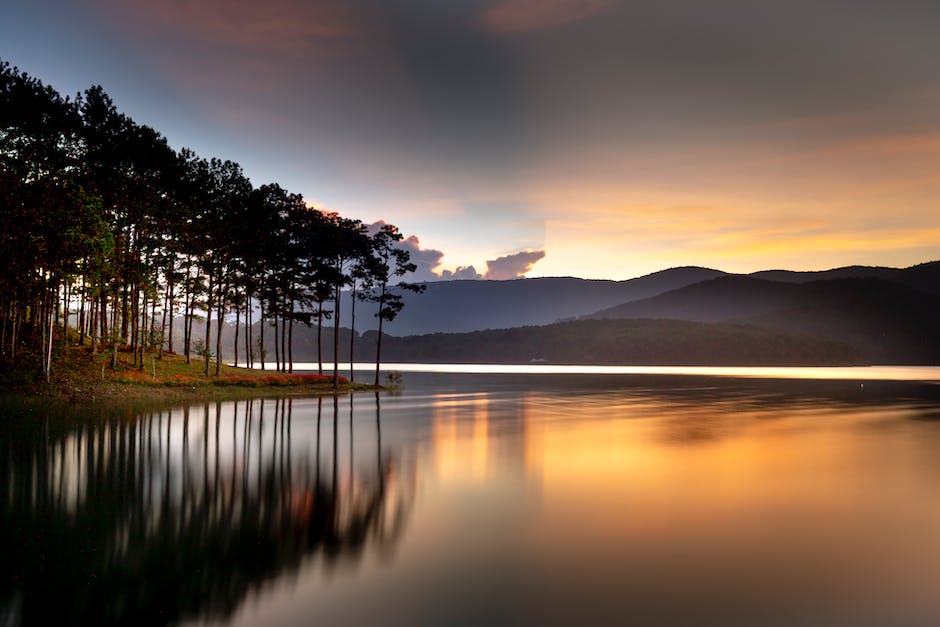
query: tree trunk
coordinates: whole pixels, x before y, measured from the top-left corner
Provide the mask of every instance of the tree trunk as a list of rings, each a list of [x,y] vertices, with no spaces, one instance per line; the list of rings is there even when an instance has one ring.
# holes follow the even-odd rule
[[[217,311],[216,353],[215,358],[215,375],[219,376],[221,368],[221,338],[223,329],[225,305],[225,294],[227,286],[220,285],[219,289]]]
[[[63,349],[67,347],[68,341],[67,343],[69,323],[68,320],[69,314],[70,288],[70,284],[66,283],[63,288],[64,296],[63,328],[62,345]]]
[[[132,350],[133,354],[133,365],[135,368],[138,364],[138,355],[139,325],[141,312],[139,306],[140,300],[140,295],[138,290],[135,286],[134,291],[134,297],[133,302],[128,309],[131,320],[129,327],[129,332],[128,343]]]
[[[236,318],[235,332],[233,344],[234,354],[234,365],[238,367],[238,358],[239,354],[238,347],[241,313],[240,307],[238,305],[237,290],[234,297],[234,311]]]
[[[210,279],[208,288],[207,299],[205,334],[205,338],[203,350],[204,356],[204,376],[209,377],[210,359],[211,333],[211,320],[213,296],[213,282],[212,275],[210,272]]]
[[[49,318],[48,333],[48,338],[45,357],[45,363],[44,370],[45,380],[48,384],[51,378],[51,369],[52,351],[53,337],[52,337],[55,319],[58,315],[58,288],[56,287],[51,305],[51,309]]]
[[[167,344],[168,350],[172,355],[174,352],[173,343],[174,337],[174,321],[175,299],[175,284],[170,284],[169,289],[169,297],[167,306],[168,332],[168,342]]]
[[[323,317],[322,306],[323,302],[319,300],[318,307],[317,338],[318,374],[322,376],[323,372],[322,347],[322,327]]]
[[[339,384],[338,364],[339,346],[340,311],[340,290],[341,286],[338,283],[335,287],[334,308],[334,344],[333,349],[334,353],[333,388],[338,390]]]
[[[379,386],[380,374],[381,348],[382,340],[383,319],[384,299],[386,292],[386,285],[384,282],[381,289],[378,312],[379,321],[376,351],[376,364],[374,385]]]
[[[111,339],[111,368],[116,370],[118,361],[118,346],[120,339],[118,335],[118,310],[119,292],[116,286],[113,291],[111,318],[111,324],[109,328]]]
[[[251,294],[245,293],[245,323],[246,327],[245,332],[245,357],[248,361],[248,368],[255,368],[255,355],[254,350],[251,344],[253,338],[251,336]]]
[[[160,343],[158,349],[158,355],[162,358],[167,336],[167,322],[168,312],[170,305],[170,300],[171,284],[168,282],[166,286],[164,297],[164,305],[161,317],[160,338]]]
[[[261,370],[265,370],[266,368],[265,364],[266,354],[264,343],[264,330],[265,324],[263,294],[259,299],[259,359]]]
[[[144,361],[144,351],[146,342],[147,330],[148,304],[149,299],[145,290],[143,296],[143,300],[140,315],[140,320],[138,324],[139,328],[139,338],[137,342],[135,357],[135,362],[137,362],[139,370],[143,371],[145,366]],[[139,362],[137,359],[137,353],[139,353]]]
[[[292,342],[294,319],[293,320],[294,303],[292,299],[291,304],[291,312],[292,314],[289,321],[288,330],[288,356],[289,354],[288,362],[289,366],[288,371],[293,374],[293,340]]]
[[[350,383],[354,381],[354,346],[356,337],[355,324],[355,314],[356,292],[356,283],[354,282],[352,287],[351,298],[351,328],[349,356]]]
[[[287,372],[287,361],[286,338],[287,332],[286,334],[287,315],[281,315],[281,372]]]
[[[107,298],[104,285],[102,285],[100,290],[98,311],[99,317],[99,339],[104,351],[104,347],[109,346],[106,342],[106,339],[109,332],[107,324]]]
[[[82,279],[82,285],[80,293],[79,308],[77,321],[77,325],[79,332],[79,345],[83,347],[85,336],[85,309],[86,287],[86,280],[83,272]]]
[[[252,341],[250,295],[246,289],[245,302],[245,322],[246,326],[245,337],[245,348],[246,362],[249,369],[253,368],[253,355],[251,345]]]
[[[126,342],[130,339],[128,334],[129,314],[129,304],[128,287],[127,285],[123,285],[120,290],[120,295],[121,309],[120,307],[121,339]],[[117,323],[117,318],[115,315],[115,322]],[[117,328],[116,323],[113,328]],[[118,295],[116,294],[116,300]]]
[[[278,372],[280,371],[280,348],[279,337],[278,316],[276,310],[273,317],[275,359],[275,371]]]

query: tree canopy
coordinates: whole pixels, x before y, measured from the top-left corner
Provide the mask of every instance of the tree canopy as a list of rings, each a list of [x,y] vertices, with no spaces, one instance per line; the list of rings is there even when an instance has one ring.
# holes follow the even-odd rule
[[[222,322],[235,316],[235,361],[242,347],[244,364],[265,366],[263,350],[265,328],[274,333],[275,368],[293,370],[291,340],[294,323],[322,325],[324,318],[338,320],[341,289],[379,289],[379,319],[392,320],[399,305],[387,283],[410,266],[407,252],[393,245],[402,238],[391,224],[370,238],[362,221],[309,207],[301,196],[272,183],[255,187],[235,161],[207,159],[188,149],[174,150],[159,132],[122,114],[100,85],[70,98],[0,60],[0,359],[6,367],[17,367],[28,361],[40,363],[42,376],[49,381],[55,348],[70,342],[89,345],[93,351],[110,351],[115,364],[118,350],[134,351],[134,364],[143,370],[146,355],[161,356],[164,350],[202,358],[206,376],[219,372],[222,350]],[[174,338],[174,319],[183,320],[183,339]],[[338,352],[339,332],[334,330],[334,359]]]

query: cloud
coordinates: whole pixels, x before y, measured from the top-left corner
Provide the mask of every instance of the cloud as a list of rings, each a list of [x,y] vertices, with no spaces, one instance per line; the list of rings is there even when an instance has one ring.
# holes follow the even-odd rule
[[[422,248],[419,238],[413,234],[399,241],[398,247],[408,252],[410,256],[410,261],[417,266],[416,271],[405,276],[403,280],[414,282],[425,282],[441,280],[441,274],[434,271],[441,265],[444,253],[439,250],[428,248]],[[366,225],[367,233],[372,236],[388,223],[383,220],[379,220],[373,223]]]
[[[497,259],[487,261],[487,271],[483,278],[490,280],[502,280],[522,278],[524,274],[531,270],[532,266],[538,261],[545,257],[546,254],[544,250],[538,250],[536,251],[525,251],[497,258]]]
[[[417,266],[416,271],[404,278],[409,281],[436,281],[441,279],[441,276],[434,270],[440,266],[444,254],[441,250],[421,248],[419,237],[412,235],[400,241],[399,247],[406,250],[410,253],[410,261]]]
[[[546,254],[544,250],[524,251],[486,261],[486,274],[479,273],[473,265],[459,266],[455,270],[439,269],[444,255],[442,251],[431,248],[422,248],[419,238],[413,234],[399,241],[398,247],[409,252],[411,262],[417,266],[416,271],[405,276],[404,280],[412,282],[425,282],[457,280],[502,280],[522,278],[536,262],[544,258]],[[368,235],[374,235],[383,226],[387,224],[383,219],[366,225]]]
[[[470,265],[471,266],[458,266],[454,271],[446,270],[442,270],[440,277],[443,280],[478,280],[483,278],[483,276],[477,272],[474,266]]]
[[[616,4],[616,0],[506,0],[485,11],[483,22],[488,31],[499,33],[516,32],[544,29],[555,27],[565,23],[585,18],[607,10]]]

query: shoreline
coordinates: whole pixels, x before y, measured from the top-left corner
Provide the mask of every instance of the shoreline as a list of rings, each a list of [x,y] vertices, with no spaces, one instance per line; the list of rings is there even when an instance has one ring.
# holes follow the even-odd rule
[[[380,392],[391,388],[358,382],[349,382],[345,376],[339,376],[339,388],[333,388],[332,376],[299,372],[290,373],[222,365],[219,375],[204,376],[204,362],[193,359],[188,364],[183,356],[169,353],[146,358],[144,370],[134,365],[127,353],[119,353],[117,369],[109,368],[109,354],[92,353],[84,347],[71,347],[58,356],[51,381],[9,380],[0,383],[0,399],[26,403],[37,402],[71,405],[89,403],[96,406],[138,404],[184,404],[188,402],[236,400],[255,398],[334,396],[368,391]]]

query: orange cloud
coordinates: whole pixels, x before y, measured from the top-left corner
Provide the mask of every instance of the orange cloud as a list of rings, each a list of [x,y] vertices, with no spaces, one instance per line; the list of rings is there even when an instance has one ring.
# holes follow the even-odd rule
[[[506,0],[488,9],[484,15],[484,25],[491,32],[503,33],[536,30],[554,27],[569,22],[585,18],[605,11],[616,5],[616,0]]]

